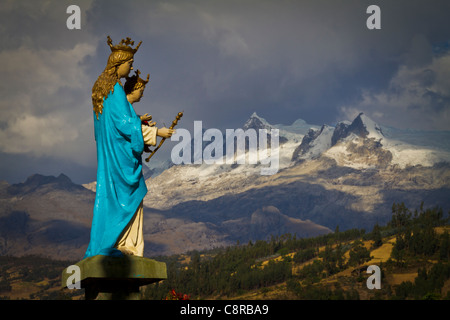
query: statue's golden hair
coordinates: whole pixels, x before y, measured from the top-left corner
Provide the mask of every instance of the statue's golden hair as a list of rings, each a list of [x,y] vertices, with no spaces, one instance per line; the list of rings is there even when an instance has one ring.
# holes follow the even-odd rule
[[[96,81],[92,89],[92,100],[94,112],[95,112],[98,120],[99,112],[101,115],[103,108],[103,102],[108,96],[109,92],[113,92],[115,84],[119,81],[117,73],[117,68],[122,64],[128,61],[133,58],[134,54],[133,52],[120,50],[111,52],[106,66],[104,70],[100,75]]]

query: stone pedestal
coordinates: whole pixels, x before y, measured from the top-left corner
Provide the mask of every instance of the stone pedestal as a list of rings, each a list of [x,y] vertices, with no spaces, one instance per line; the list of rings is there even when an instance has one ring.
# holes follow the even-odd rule
[[[102,299],[107,300],[139,300],[141,297],[139,287],[163,280],[167,278],[166,264],[147,258],[133,256],[113,257],[99,255],[87,258],[75,264],[79,269],[72,266],[65,269],[62,274],[62,288],[66,288],[69,277],[80,281],[80,287],[85,289],[85,296],[86,300]],[[76,277],[74,269],[80,270],[79,278]]]

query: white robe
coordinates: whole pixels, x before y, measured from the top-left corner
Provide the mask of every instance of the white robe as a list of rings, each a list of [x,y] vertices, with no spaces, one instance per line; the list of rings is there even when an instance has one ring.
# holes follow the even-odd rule
[[[121,236],[118,240],[116,244],[116,248],[125,254],[138,256],[143,258],[144,248],[143,223],[143,202],[141,202],[133,217],[128,225],[124,230]],[[145,145],[149,145],[156,146],[156,140],[157,128],[144,125],[142,125],[142,132]]]

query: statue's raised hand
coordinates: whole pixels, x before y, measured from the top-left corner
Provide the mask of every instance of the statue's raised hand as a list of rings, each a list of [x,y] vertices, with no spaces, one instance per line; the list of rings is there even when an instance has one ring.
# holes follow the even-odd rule
[[[146,114],[140,116],[140,120],[143,121],[149,121],[153,118],[152,117],[150,114],[149,116],[147,112]]]

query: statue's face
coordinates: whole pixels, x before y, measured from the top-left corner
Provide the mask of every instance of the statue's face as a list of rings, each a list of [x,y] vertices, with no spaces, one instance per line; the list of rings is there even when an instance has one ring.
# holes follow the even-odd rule
[[[131,70],[133,70],[133,69],[132,65],[134,60],[132,59],[129,60],[123,63],[118,67],[117,72],[119,78],[124,78],[128,76]]]
[[[144,87],[138,88],[140,89],[135,90],[129,94],[127,95],[127,99],[128,99],[130,103],[139,102],[142,97],[143,97]]]

